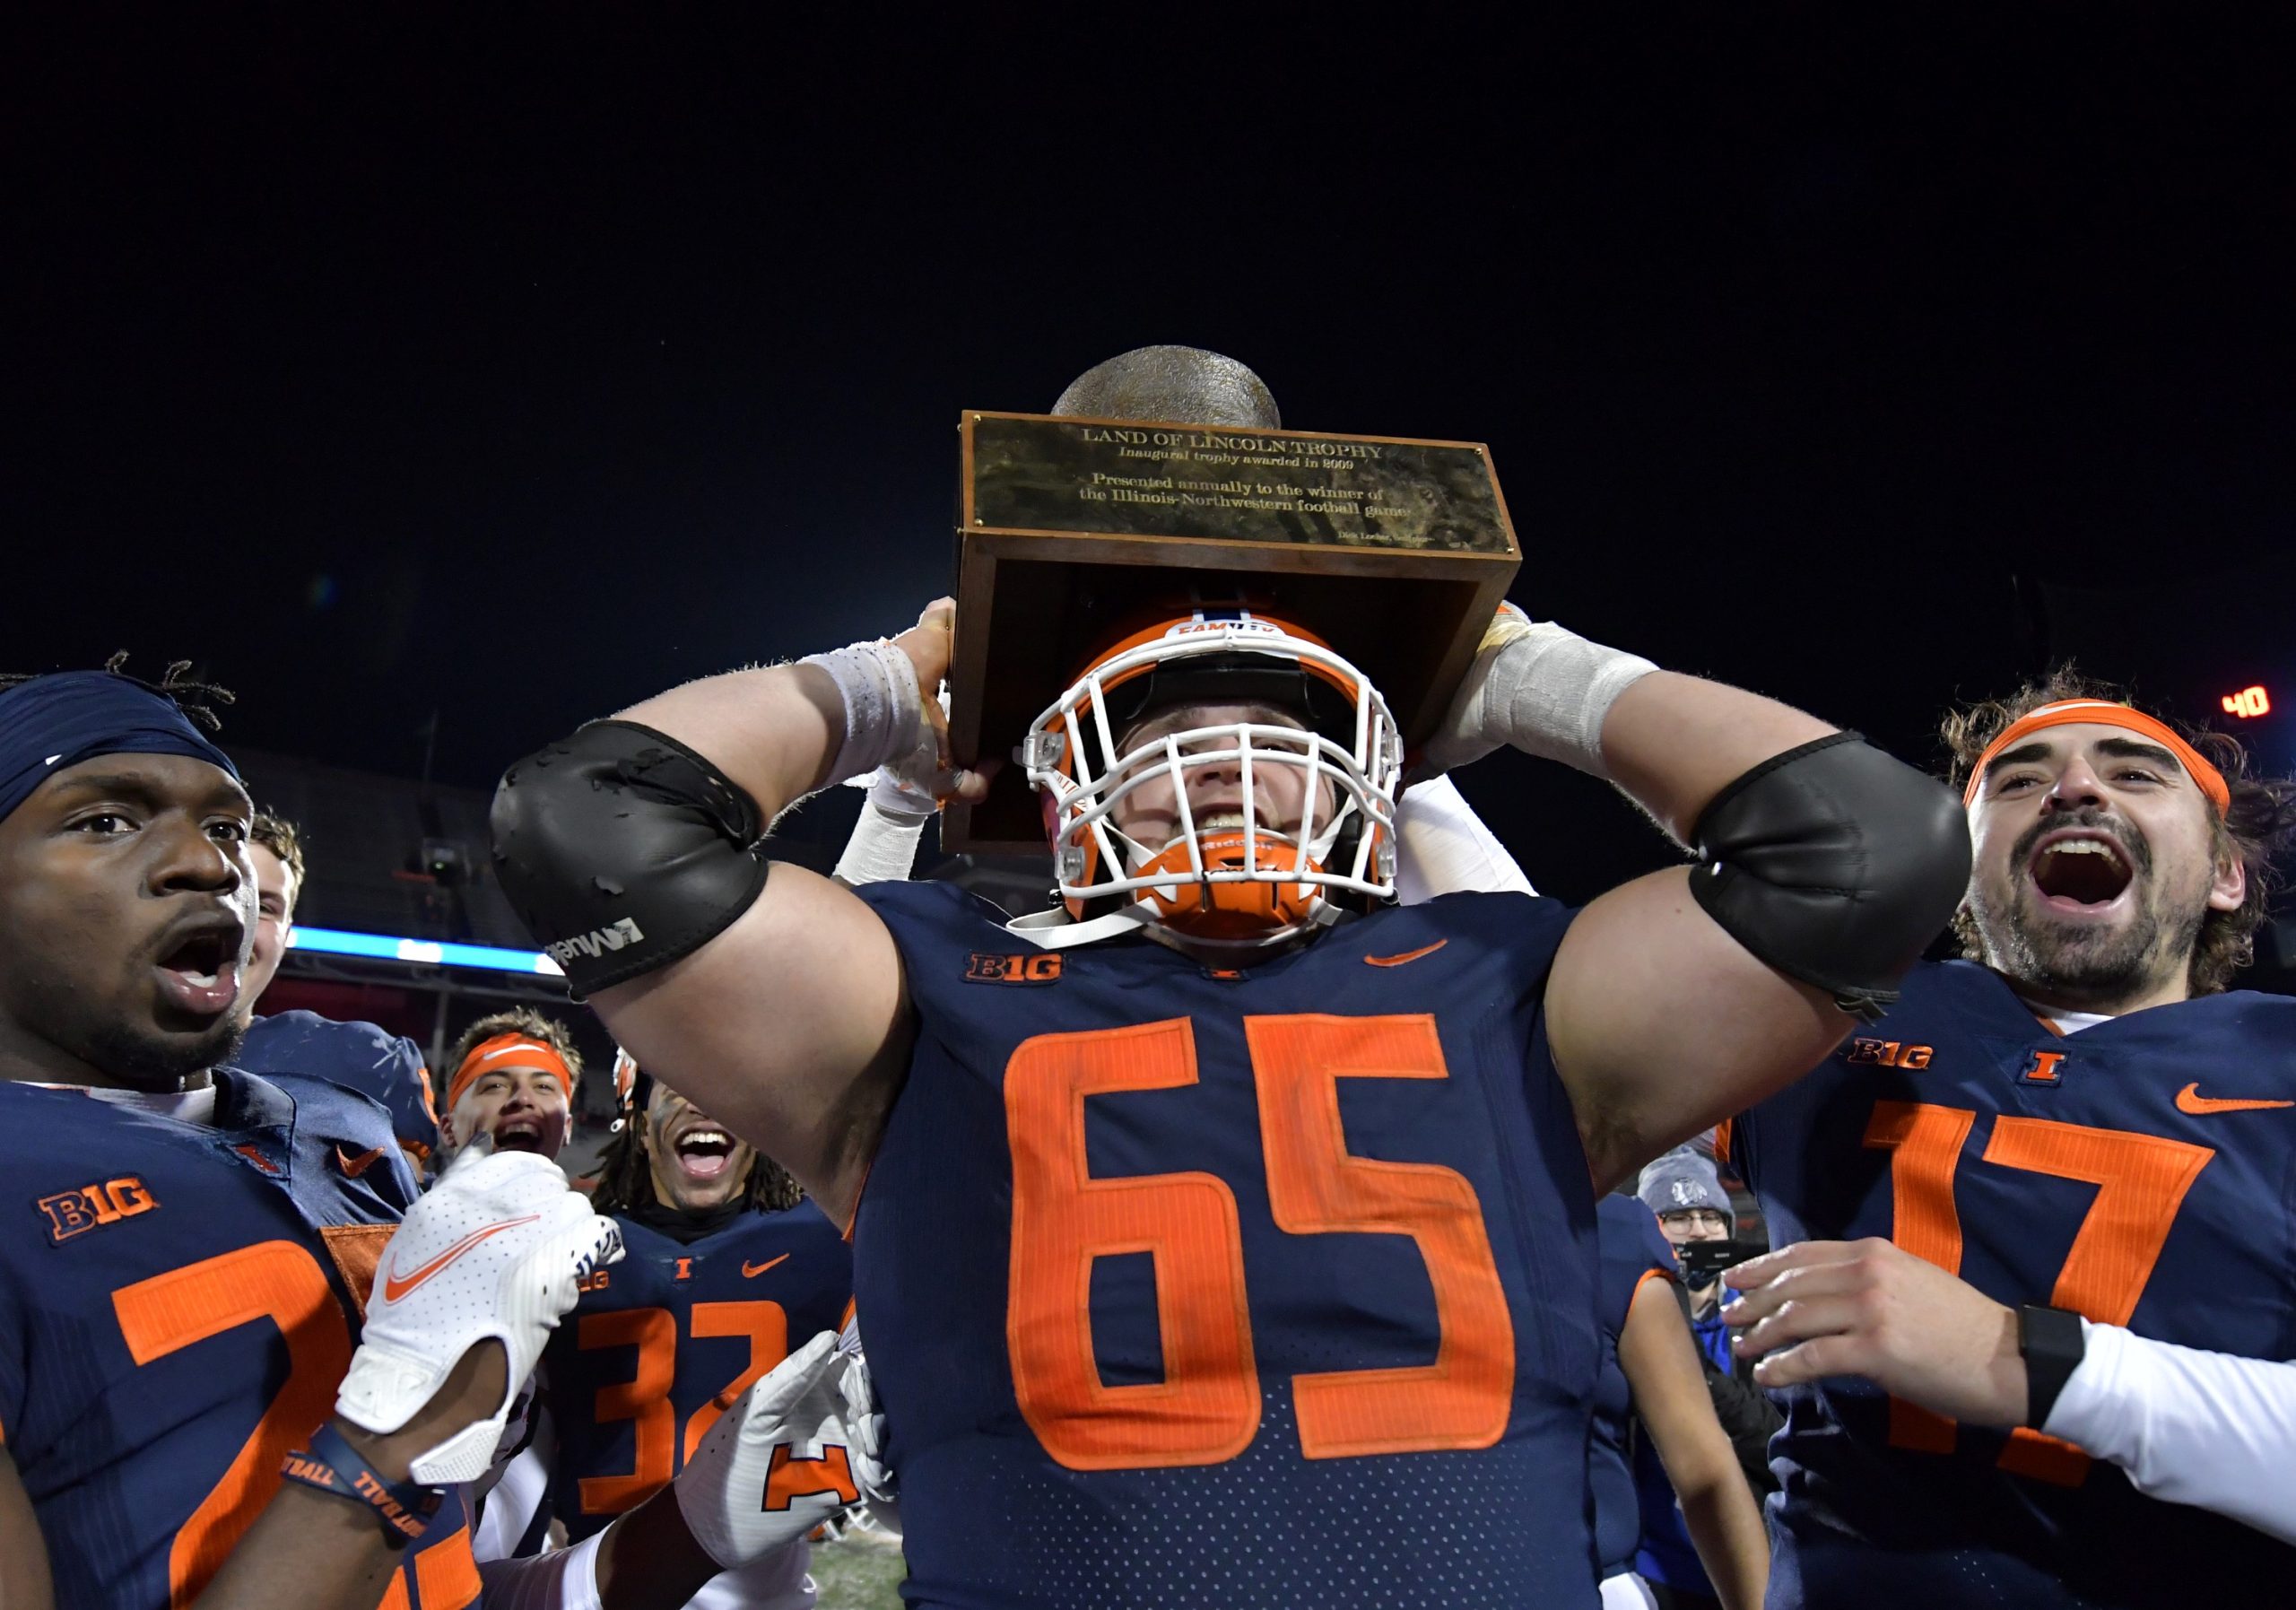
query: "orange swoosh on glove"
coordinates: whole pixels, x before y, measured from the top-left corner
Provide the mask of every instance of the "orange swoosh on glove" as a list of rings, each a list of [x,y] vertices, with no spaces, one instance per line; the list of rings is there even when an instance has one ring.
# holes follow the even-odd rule
[[[540,1214],[530,1214],[483,1226],[467,1235],[405,1276],[385,1275],[384,1295],[387,1301],[397,1301],[444,1269],[485,1240],[503,1231],[539,1220]]]

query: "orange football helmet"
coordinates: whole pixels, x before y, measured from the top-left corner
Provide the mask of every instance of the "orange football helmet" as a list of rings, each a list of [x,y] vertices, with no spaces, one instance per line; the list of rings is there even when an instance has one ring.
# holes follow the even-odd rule
[[[1076,681],[1033,722],[1022,752],[1031,786],[1040,791],[1061,899],[1079,920],[1131,903],[1142,917],[1195,949],[1228,954],[1287,943],[1394,895],[1394,810],[1404,762],[1400,734],[1383,698],[1354,666],[1306,630],[1261,613],[1238,609],[1176,615],[1125,636],[1092,657]],[[1118,825],[1122,802],[1158,779],[1169,780],[1178,829],[1165,843],[1143,843]],[[1120,748],[1147,717],[1194,706],[1261,706],[1299,723],[1253,717],[1161,732],[1128,749]],[[1290,824],[1267,822],[1253,776],[1274,767],[1302,773],[1300,820]],[[1200,822],[1188,801],[1188,776],[1208,767],[1233,773],[1242,807]]]

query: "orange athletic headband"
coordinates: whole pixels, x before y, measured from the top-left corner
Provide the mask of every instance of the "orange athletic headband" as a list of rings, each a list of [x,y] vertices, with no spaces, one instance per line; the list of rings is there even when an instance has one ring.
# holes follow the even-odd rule
[[[2230,790],[2220,770],[2174,730],[2152,717],[2123,704],[2100,700],[2072,700],[2044,705],[2013,723],[1986,749],[1969,776],[1964,795],[1965,806],[1974,801],[1990,762],[2008,747],[2038,731],[2069,724],[2093,724],[2119,727],[2159,743],[2172,753],[2221,814],[2229,810]]]
[[[451,1110],[474,1082],[489,1069],[487,1066],[511,1053],[519,1053],[519,1065],[544,1068],[557,1079],[570,1102],[575,1081],[562,1056],[545,1043],[521,1033],[504,1033],[483,1040],[473,1048],[449,1080],[446,1105]]]

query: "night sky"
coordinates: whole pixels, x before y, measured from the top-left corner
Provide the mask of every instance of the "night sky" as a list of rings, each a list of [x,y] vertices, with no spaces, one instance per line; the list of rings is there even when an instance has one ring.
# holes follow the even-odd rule
[[[822,31],[759,7],[746,33],[700,6],[74,8],[0,39],[5,223],[4,670],[192,657],[241,694],[226,740],[412,776],[436,710],[439,778],[479,788],[525,750],[675,680],[898,629],[950,580],[959,409],[1043,409],[1081,369],[1145,342],[1202,344],[1253,364],[1295,428],[1489,441],[1526,553],[1516,599],[1588,635],[1803,703],[1926,764],[1943,702],[2004,689],[2056,649],[2200,715],[2221,690],[2296,683],[2281,619],[2296,552],[2296,176],[2289,39],[2128,7],[1992,7],[1983,22],[1796,8],[1635,8],[1631,34],[1494,23],[1481,7],[1395,36],[1368,11],[1074,7],[1037,19],[982,8],[925,32],[888,10]],[[1508,755],[1462,779],[1543,886],[1578,898],[1657,860],[1657,837],[1596,785]]]

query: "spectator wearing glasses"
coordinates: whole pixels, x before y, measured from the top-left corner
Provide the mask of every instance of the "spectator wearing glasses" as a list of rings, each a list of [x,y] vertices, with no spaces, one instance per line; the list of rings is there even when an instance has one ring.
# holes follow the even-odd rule
[[[1776,1411],[1736,1367],[1719,1311],[1730,1296],[1718,1275],[1699,1286],[1686,1275],[1681,1292],[1714,1407],[1757,1499],[1772,1489],[1765,1448],[1779,1420]],[[1635,1449],[1634,1475],[1641,1508],[1642,1536],[1634,1567],[1663,1610],[1699,1610],[1721,1604],[1700,1563],[1674,1487],[1648,1439]],[[1711,1161],[1686,1145],[1666,1153],[1643,1168],[1636,1194],[1657,1218],[1660,1231],[1678,1253],[1696,1242],[1730,1240],[1735,1229],[1735,1214]]]

